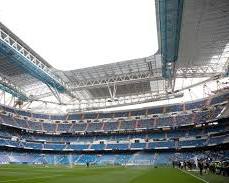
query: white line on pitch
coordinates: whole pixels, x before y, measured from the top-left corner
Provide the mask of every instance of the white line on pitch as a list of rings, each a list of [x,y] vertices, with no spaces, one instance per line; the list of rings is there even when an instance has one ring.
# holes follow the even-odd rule
[[[195,178],[200,180],[206,183],[210,183],[209,182],[201,178],[190,173],[186,171],[182,170],[178,168],[177,169],[189,175],[194,177]]]

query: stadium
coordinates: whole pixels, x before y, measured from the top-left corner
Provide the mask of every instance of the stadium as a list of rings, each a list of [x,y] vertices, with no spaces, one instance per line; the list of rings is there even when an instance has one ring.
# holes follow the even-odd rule
[[[156,182],[161,183],[201,183],[223,183],[229,182],[229,53],[229,0],[155,0],[155,7],[158,46],[157,52],[145,57],[99,65],[95,62],[94,66],[66,71],[57,69],[18,36],[16,31],[12,31],[5,24],[0,22],[0,183],[10,182],[27,183],[52,183],[74,182],[95,183],[99,182],[142,183]]]

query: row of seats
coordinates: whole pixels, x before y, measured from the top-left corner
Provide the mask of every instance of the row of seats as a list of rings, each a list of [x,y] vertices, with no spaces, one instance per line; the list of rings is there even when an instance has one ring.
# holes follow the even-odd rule
[[[29,149],[44,150],[72,150],[76,151],[89,150],[121,150],[142,149],[159,149],[164,148],[162,149],[180,148],[201,147],[212,145],[224,144],[229,143],[229,134],[218,136],[213,137],[196,139],[196,138],[187,139],[183,139],[179,141],[171,140],[158,141],[146,142],[123,142],[115,143],[111,141],[112,142],[108,142],[105,144],[80,144],[74,143],[70,144],[56,143],[41,143],[35,142],[17,141],[13,141],[9,139],[0,138],[0,146],[16,147],[21,148]]]
[[[24,116],[42,119],[59,120],[73,120],[94,119],[115,118],[120,118],[132,116],[137,116],[153,114],[168,113],[177,112],[187,110],[191,110],[208,106],[209,105],[213,105],[221,103],[227,100],[229,95],[229,93],[226,93],[221,95],[210,98],[186,103],[182,104],[175,104],[164,106],[155,107],[143,109],[133,110],[129,111],[115,112],[92,113],[72,114],[71,113],[64,115],[57,115],[39,114],[12,108],[7,107],[5,106],[1,106],[1,108],[5,111],[13,113]]]
[[[129,130],[146,129],[150,129],[166,127],[173,127],[178,126],[189,125],[194,123],[197,124],[204,123],[209,120],[215,119],[220,113],[222,109],[221,106],[213,109],[204,111],[194,112],[190,114],[183,114],[179,115],[160,118],[157,117],[149,119],[130,120],[128,121],[121,120],[110,122],[103,122],[73,123],[71,124],[67,123],[63,123],[59,124],[55,123],[35,122],[16,118],[9,116],[4,115],[0,115],[0,123],[2,123],[10,126],[14,126],[20,128],[27,129],[35,131],[42,131],[50,133],[56,133],[58,132],[63,133],[86,132],[84,131],[91,132],[102,131]]]
[[[171,165],[173,160],[189,161],[193,161],[194,158],[201,159],[199,158],[206,159],[210,159],[213,161],[219,161],[226,160],[229,155],[229,151],[220,151],[212,152],[214,151],[198,152],[174,153],[173,152],[167,153],[169,152],[159,153],[143,153],[145,152],[130,154],[121,153],[117,154],[52,154],[47,154],[29,153],[11,152],[11,153],[4,151],[0,151],[0,164],[18,163],[41,164],[54,164],[73,165],[75,164],[84,165],[87,163],[99,165],[103,165],[107,164],[118,165]]]
[[[20,139],[25,139],[31,141],[38,141],[55,142],[59,142],[63,143],[68,142],[87,143],[91,143],[97,141],[120,141],[125,140],[129,141],[135,139],[145,139],[145,141],[149,140],[162,139],[175,139],[184,137],[188,138],[189,137],[208,136],[214,134],[223,133],[227,133],[229,130],[229,126],[217,125],[209,125],[211,126],[207,126],[198,128],[190,128],[180,129],[161,131],[156,131],[144,134],[142,133],[109,134],[105,135],[106,134],[94,135],[59,135],[28,133],[21,133],[21,131],[16,131],[12,128],[6,127],[4,129],[0,129],[0,137],[4,137],[11,138],[12,136],[16,137]]]

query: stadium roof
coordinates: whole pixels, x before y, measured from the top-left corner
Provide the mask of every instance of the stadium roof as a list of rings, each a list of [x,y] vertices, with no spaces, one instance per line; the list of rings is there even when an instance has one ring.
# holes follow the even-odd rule
[[[68,105],[73,105],[77,110],[86,109],[86,110],[133,104],[178,97],[182,96],[182,93],[174,88],[176,79],[179,78],[204,78],[217,79],[228,74],[229,48],[229,34],[228,30],[229,26],[229,2],[226,0],[205,0],[201,1],[191,0],[156,0],[155,3],[157,20],[158,38],[159,49],[157,53],[142,58],[87,68],[68,71],[61,71],[54,68],[6,27],[0,23],[0,28],[1,32],[0,37],[0,85],[2,90],[6,91],[19,98],[28,102],[37,101],[37,100]],[[52,97],[57,98],[57,103]]]

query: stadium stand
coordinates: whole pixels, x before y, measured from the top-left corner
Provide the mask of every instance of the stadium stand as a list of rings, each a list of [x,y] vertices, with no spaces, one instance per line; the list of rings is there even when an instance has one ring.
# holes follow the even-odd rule
[[[227,0],[214,1],[176,0],[172,1],[156,0],[156,14],[159,48],[157,53],[148,57],[115,63],[68,71],[63,71],[56,69],[47,62],[0,22],[0,160],[0,164],[18,163],[22,164],[76,164],[83,165],[88,163],[98,165],[110,164],[115,165],[161,165],[170,164],[175,160],[181,161],[185,159],[191,161],[195,158],[210,158],[214,160],[226,160],[229,156],[229,118],[228,55],[228,44],[229,40],[228,27],[229,14],[227,12],[229,5]],[[196,87],[207,88],[210,81],[215,87],[207,92],[203,91],[200,97],[198,92],[191,92]],[[34,103],[45,105],[44,109],[39,105],[30,108]],[[10,94],[6,103],[5,93]],[[181,84],[179,80],[183,82],[181,87],[175,86]],[[183,83],[190,80],[192,84]],[[122,107],[122,109],[113,109],[116,107]],[[138,108],[141,104],[148,104]],[[127,106],[132,109],[123,108]]]

